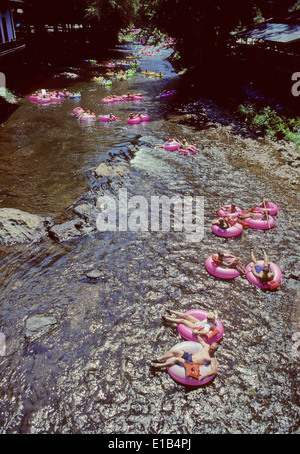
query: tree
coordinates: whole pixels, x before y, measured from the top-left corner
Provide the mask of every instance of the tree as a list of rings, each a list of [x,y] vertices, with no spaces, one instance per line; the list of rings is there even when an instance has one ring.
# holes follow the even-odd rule
[[[283,16],[288,13],[290,7],[294,5],[296,0],[181,0],[145,0],[140,9],[140,25],[144,27],[149,25],[153,28],[158,28],[176,39],[176,46],[180,53],[183,60],[187,63],[194,63],[201,59],[209,60],[217,58],[224,53],[224,49],[230,36],[230,32],[254,25],[259,12],[266,18]]]
[[[99,45],[102,40],[107,47],[116,43],[120,29],[127,27],[130,23],[133,15],[132,0],[124,0],[120,1],[110,0],[86,0],[85,3],[86,7],[84,21],[89,28],[91,42],[95,45],[97,42]]]

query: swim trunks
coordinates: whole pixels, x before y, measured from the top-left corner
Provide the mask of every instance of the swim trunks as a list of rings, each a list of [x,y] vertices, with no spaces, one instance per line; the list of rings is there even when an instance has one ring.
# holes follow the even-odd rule
[[[192,357],[193,355],[187,352],[184,352],[182,357],[185,361],[187,363],[192,363]]]
[[[255,265],[255,270],[258,275],[261,271],[263,271],[263,268],[261,266],[257,265]],[[270,271],[270,269],[267,270]]]

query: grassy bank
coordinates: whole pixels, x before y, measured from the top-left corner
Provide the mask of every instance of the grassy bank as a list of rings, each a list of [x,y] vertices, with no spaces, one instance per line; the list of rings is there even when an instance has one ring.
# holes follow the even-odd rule
[[[270,138],[275,141],[281,140],[285,140],[289,142],[294,142],[296,145],[298,150],[300,151],[300,117],[296,117],[294,118],[278,114],[275,110],[268,106],[259,108],[253,103],[247,102],[240,105],[237,111],[237,115],[245,121],[249,129],[259,134]]]

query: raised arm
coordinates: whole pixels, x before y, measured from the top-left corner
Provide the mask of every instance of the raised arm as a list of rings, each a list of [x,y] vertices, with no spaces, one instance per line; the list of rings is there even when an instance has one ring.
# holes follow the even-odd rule
[[[205,343],[207,342],[203,342],[205,341],[201,338],[201,335],[197,333],[196,336],[197,334],[197,338],[199,342],[203,347],[208,345]]]
[[[211,370],[208,372],[199,376],[198,380],[200,381],[204,379],[209,376],[214,375],[216,374],[217,370],[217,366],[216,359],[214,358],[212,358],[211,363]]]

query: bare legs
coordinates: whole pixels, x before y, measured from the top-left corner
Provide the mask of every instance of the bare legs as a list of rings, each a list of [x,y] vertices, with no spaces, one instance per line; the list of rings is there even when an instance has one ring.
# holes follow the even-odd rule
[[[232,267],[233,267],[239,272],[242,274],[244,274],[244,269],[243,265],[241,261],[238,257],[236,257],[234,258],[228,262],[227,261],[227,266],[231,268]]]
[[[164,316],[163,317],[165,321],[174,323],[179,324],[183,324],[189,328],[193,328],[196,323],[199,323],[199,319],[187,314],[167,309],[166,308],[167,312],[171,315],[172,314],[176,316],[177,318],[168,317]]]
[[[264,258],[264,266],[268,266],[270,263],[268,256],[264,248],[262,248],[262,250]],[[253,251],[253,247],[252,246],[250,250],[251,254],[251,259],[254,263],[254,265],[257,265],[258,263]]]
[[[180,350],[174,350],[176,349],[172,350],[171,350],[162,356],[154,360],[153,361],[152,365],[158,368],[168,367],[179,363],[183,364],[186,362],[182,358],[184,351]]]

